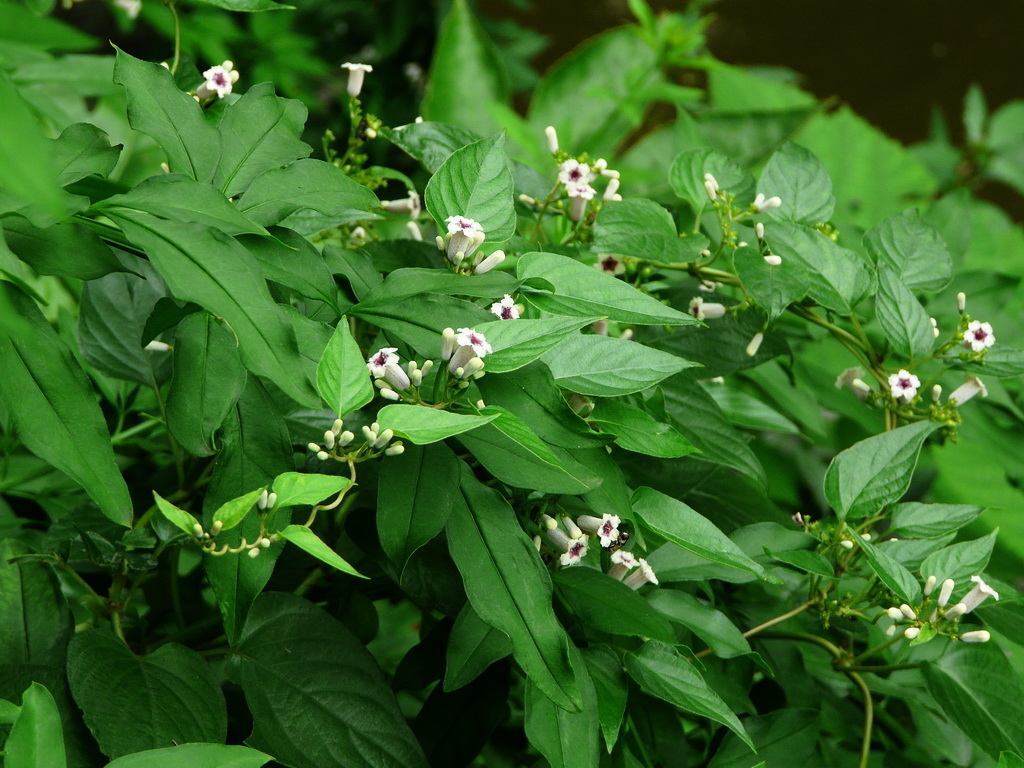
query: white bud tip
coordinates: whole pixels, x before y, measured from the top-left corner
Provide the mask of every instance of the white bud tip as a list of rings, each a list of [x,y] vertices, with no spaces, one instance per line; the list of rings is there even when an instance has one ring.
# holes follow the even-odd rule
[[[443,238],[439,235],[435,237],[435,241],[436,245],[439,250],[445,250],[445,242]]]
[[[157,340],[152,340],[143,348],[147,351],[152,352],[166,352],[171,349],[167,343]]]
[[[325,451],[320,450],[317,454],[317,458],[321,461],[325,461],[329,458],[329,454]]]
[[[963,292],[958,292],[956,298],[958,311],[962,313],[966,310],[966,294]]]
[[[203,534],[203,529],[200,523],[196,523],[193,527],[193,534],[197,537],[201,537]]]
[[[765,228],[763,223],[757,222],[755,226],[755,232],[756,236],[759,240],[763,240],[765,235]]]
[[[937,581],[937,577],[933,575],[927,577],[924,587],[923,591],[925,596],[929,596],[933,591],[936,585]]]
[[[900,609],[896,607],[891,607],[886,610],[887,616],[894,621],[898,621],[902,619],[903,615]]]
[[[780,266],[782,263],[782,258],[775,254],[769,254],[764,256],[764,260],[768,265],[773,266]]]
[[[253,559],[259,556],[260,551],[257,547],[252,549],[248,550],[248,556]]]
[[[385,399],[391,401],[397,401],[401,398],[395,391],[387,388],[382,388],[380,391],[380,395]]]
[[[549,150],[553,155],[559,151],[559,144],[556,129],[552,126],[548,126],[544,129],[548,145]]]
[[[276,493],[272,492],[268,495],[267,502],[267,506],[266,504],[267,509],[272,509],[276,504],[278,497]]]
[[[319,445],[311,442],[307,444],[308,450],[314,453],[318,453],[321,449]]]
[[[938,402],[941,396],[942,390],[941,385],[937,384],[932,387],[932,398],[933,402]]]
[[[847,550],[852,550],[854,546],[853,541],[848,539],[844,539],[840,541],[840,546]]]
[[[976,630],[964,633],[960,635],[959,639],[964,642],[973,643],[987,643],[991,638],[990,632],[986,630]]]
[[[344,423],[342,419],[339,418],[334,421],[332,426],[332,430],[337,436],[342,431]]]
[[[260,538],[259,544],[261,548],[266,549],[270,547],[271,543],[270,539],[266,537]]]
[[[904,632],[904,637],[909,640],[916,639],[920,634],[920,628],[916,627],[908,627]]]
[[[757,353],[764,339],[764,334],[761,332],[757,332],[752,338],[746,348],[746,354],[750,357],[754,357]]]
[[[481,400],[476,401],[475,406],[479,409],[483,410],[486,406],[485,402],[481,399]]]

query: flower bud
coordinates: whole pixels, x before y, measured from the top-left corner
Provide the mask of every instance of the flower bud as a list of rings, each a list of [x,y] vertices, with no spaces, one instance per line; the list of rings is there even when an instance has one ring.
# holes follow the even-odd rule
[[[343,428],[344,423],[342,419],[338,418],[333,422],[332,429],[336,436],[340,434]]]
[[[346,430],[341,433],[338,438],[337,443],[338,447],[344,447],[350,444],[353,440],[355,436],[352,432]]]
[[[474,274],[484,274],[490,271],[504,261],[506,256],[503,250],[497,250],[478,263],[474,270]]]
[[[929,596],[933,591],[937,583],[937,578],[934,574],[927,577],[925,584],[923,592],[925,596]]]
[[[329,450],[334,448],[336,441],[336,437],[335,433],[331,430],[325,431],[323,436],[324,442],[325,447]]]
[[[899,606],[899,609],[903,616],[912,621],[917,619],[916,613],[908,604],[904,603]]]
[[[405,449],[402,443],[399,442],[386,448],[384,452],[386,456],[395,456],[403,454]]]
[[[268,494],[266,509],[271,509],[275,506],[278,499],[278,494],[272,492]]]
[[[945,618],[949,620],[957,619],[967,613],[967,607],[963,602],[959,602],[945,612]]]
[[[782,263],[782,258],[775,254],[768,254],[763,257],[765,262],[766,263],[771,266],[780,266]]]
[[[554,126],[548,126],[544,129],[549,150],[552,154],[557,154],[559,150],[559,143],[557,133]]]
[[[193,526],[193,532],[194,536],[198,538],[202,537],[204,532],[201,524],[197,522]]]
[[[329,454],[325,451],[321,450],[316,454],[317,458],[321,461],[325,461],[329,458]]]
[[[904,637],[908,640],[914,640],[919,636],[921,631],[919,627],[909,627],[904,630]]]
[[[957,308],[959,313],[964,313],[966,309],[966,294],[963,292],[958,292],[956,296]]]
[[[398,393],[391,389],[383,386],[380,390],[381,397],[387,400],[392,401],[399,401],[400,397]]]
[[[758,240],[764,240],[765,232],[765,228],[763,222],[757,222],[755,225],[755,233]]]
[[[990,632],[986,630],[974,630],[962,634],[958,637],[961,641],[969,643],[985,643],[989,641],[991,637]]]
[[[900,608],[894,607],[889,607],[886,611],[887,616],[891,619],[895,621],[901,621],[903,618],[903,614]]]
[[[452,328],[445,328],[442,333],[442,349],[441,356],[445,361],[450,360],[456,348],[456,331]]]
[[[763,332],[757,332],[748,344],[745,351],[748,357],[754,357],[757,353],[763,341],[764,337]]]
[[[311,442],[307,444],[308,451],[315,453],[319,452],[322,448],[317,444]]]
[[[258,557],[260,553],[260,549],[256,548],[248,549],[248,555],[252,560]]]
[[[937,600],[937,605],[940,607],[944,607],[948,603],[953,591],[955,587],[955,583],[953,579],[947,578],[942,582]]]

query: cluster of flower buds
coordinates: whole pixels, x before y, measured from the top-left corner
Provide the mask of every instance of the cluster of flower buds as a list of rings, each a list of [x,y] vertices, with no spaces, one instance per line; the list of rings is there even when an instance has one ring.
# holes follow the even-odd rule
[[[240,76],[239,72],[235,69],[232,61],[226,59],[222,64],[211,67],[203,72],[204,82],[196,89],[195,98],[199,101],[203,101],[215,95],[219,98],[223,98],[231,93],[233,86],[238,80]]]
[[[752,207],[755,212],[759,213],[778,208],[782,205],[781,197],[777,196],[766,197],[763,193],[758,192],[753,202]]]
[[[361,430],[365,442],[355,450],[349,449],[355,438],[353,432],[344,429],[343,419],[336,419],[331,428],[324,432],[322,444],[311,442],[307,446],[309,451],[315,455],[318,460],[325,461],[331,457],[342,462],[356,456],[361,458],[381,455],[390,456],[401,455],[404,451],[403,442],[393,440],[394,432],[389,429],[381,430],[380,425],[376,422],[368,426],[363,426]]]
[[[546,514],[541,516],[542,537],[543,541],[558,554],[559,562],[562,567],[570,567],[578,564],[586,556],[588,549],[588,537],[575,523],[570,517],[564,517],[562,522],[564,527],[560,527],[558,521]]]
[[[956,605],[948,606],[956,585],[953,579],[946,579],[939,585],[936,575],[927,576],[923,589],[924,599],[916,609],[905,603],[897,607],[891,607],[886,610],[886,615],[892,622],[885,632],[892,637],[902,630],[902,636],[909,640],[917,640],[926,631],[925,638],[931,637],[937,632],[942,632],[965,642],[988,642],[991,634],[985,630],[974,630],[960,633],[958,623],[961,618],[970,613],[990,597],[999,600],[999,594],[986,583],[981,576],[971,576],[972,587]],[[939,589],[933,603],[931,599],[937,585]],[[927,620],[921,618],[930,610]]]
[[[385,347],[374,352],[367,360],[366,365],[382,398],[392,401],[398,401],[402,399],[401,393],[417,388],[422,384],[423,379],[433,367],[433,360],[426,360],[421,366],[415,361],[410,361],[403,367],[400,362],[400,357],[397,352],[397,348]]]
[[[223,527],[222,521],[214,520],[207,532],[198,521],[193,527],[193,534],[196,541],[206,553],[217,557],[229,554],[236,554],[247,553],[250,558],[257,558],[261,551],[270,547],[272,543],[272,538],[266,536],[261,524],[260,534],[251,542],[243,536],[237,546],[226,544],[218,546],[215,540]],[[257,508],[262,512],[273,508],[277,500],[277,494],[269,491],[264,488],[257,502]],[[274,533],[273,540],[277,540],[278,536]]]
[[[520,318],[521,314],[521,309],[510,294],[505,294],[500,301],[492,303],[489,311],[501,320],[515,320]]]
[[[454,215],[446,218],[447,232],[444,237],[437,235],[436,242],[438,249],[445,253],[448,260],[454,270],[461,273],[484,274],[492,270],[506,259],[503,251],[498,250],[483,258],[477,252],[486,238],[485,232],[477,221],[461,215]]]
[[[471,328],[461,328],[457,331],[447,327],[442,333],[442,358],[448,362],[448,372],[459,381],[460,386],[468,386],[469,381],[481,378],[484,374],[484,357],[493,350],[483,334]]]
[[[770,266],[780,266],[782,263],[782,257],[772,252],[768,247],[765,237],[766,232],[764,223],[757,222],[754,228],[759,247],[762,249],[762,256],[764,261]],[[779,200],[777,197],[772,200]]]
[[[689,313],[698,320],[713,319],[717,319],[723,317],[726,312],[726,306],[720,303],[708,302],[702,297],[698,296],[694,296],[689,303]]]
[[[348,71],[347,92],[351,98],[357,98],[361,92],[366,74],[373,71],[372,65],[360,63],[346,62],[341,66]]]
[[[261,512],[273,509],[277,502],[278,496],[275,492],[270,492],[265,488],[264,488],[257,502],[257,507]]]

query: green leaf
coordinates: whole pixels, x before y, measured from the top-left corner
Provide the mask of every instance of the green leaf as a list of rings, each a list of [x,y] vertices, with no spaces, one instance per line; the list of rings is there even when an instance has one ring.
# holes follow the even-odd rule
[[[593,250],[598,253],[608,253],[634,257],[652,261],[675,262],[685,261],[689,254],[676,229],[676,225],[669,211],[654,201],[637,198],[630,198],[619,202],[607,204],[602,207],[595,224]],[[703,247],[704,241],[700,241],[696,251]]]
[[[758,247],[748,245],[735,251],[733,255],[734,269],[743,286],[754,300],[765,312],[769,322],[776,320],[792,304],[803,298],[807,292],[806,272],[800,262],[785,262],[777,266],[768,264]],[[714,326],[721,324],[716,322]]]
[[[340,417],[360,408],[373,399],[374,391],[366,365],[361,352],[349,329],[349,322],[345,317],[338,324],[317,366],[317,387],[321,397],[331,410]]]
[[[485,233],[488,243],[498,243],[507,240],[514,234],[516,221],[513,197],[514,185],[505,150],[505,134],[498,134],[475,142],[455,151],[441,166],[428,182],[424,194],[425,205],[443,233],[447,231],[446,218],[453,216],[464,216],[477,221]]]
[[[418,162],[430,173],[435,173],[447,158],[456,150],[478,140],[480,136],[475,132],[450,124],[427,120],[417,123],[411,123],[388,130],[382,130],[380,134]]]
[[[709,687],[691,663],[670,646],[652,639],[635,651],[629,652],[625,658],[625,670],[644,692],[682,709],[726,726],[754,751],[753,743],[740,722],[719,695]]]
[[[299,374],[302,370],[294,332],[287,315],[271,296],[256,260],[236,241],[217,231],[197,225],[167,222],[147,214],[122,210],[111,213],[131,241],[144,249],[177,298],[192,301],[225,320],[237,338],[242,359],[248,369],[271,380],[292,398],[303,405],[312,406],[318,402],[309,380]]]
[[[253,180],[265,171],[283,166],[309,155],[312,149],[300,139],[307,115],[306,107],[299,101],[277,97],[271,83],[260,83],[251,87],[236,101],[227,108],[218,126],[222,143],[222,150],[212,183],[230,198],[246,190]],[[213,4],[230,3],[284,7],[266,0],[218,0]]]
[[[193,97],[178,88],[171,73],[164,67],[132,57],[116,47],[116,61],[114,71],[114,82],[126,87],[128,118],[131,127],[152,137],[164,150],[171,171],[184,174],[198,181],[209,182],[212,178],[221,154],[221,138],[216,128],[204,118],[202,109]]]
[[[921,448],[925,440],[938,427],[933,422],[925,421],[904,426],[892,431],[870,437],[857,443],[838,454],[830,464],[824,478],[824,492],[826,498],[840,519],[857,519],[875,514],[885,506],[899,500],[909,487]]]
[[[878,271],[878,292],[876,296],[876,316],[887,338],[897,352],[910,359],[929,356],[936,341],[928,313],[910,290],[893,270],[883,264]]]
[[[878,265],[888,265],[908,288],[929,291],[939,291],[949,283],[952,273],[952,259],[947,246],[940,233],[923,219],[916,209],[910,209],[882,221],[865,234],[863,240],[865,249]]]
[[[54,142],[53,150],[54,162],[58,172],[58,184],[65,186],[91,176],[105,178],[114,170],[120,155],[121,145],[111,146],[107,134],[91,123],[73,123],[65,128]]]
[[[493,271],[480,275],[462,275],[431,268],[402,268],[391,272],[383,282],[361,297],[360,306],[366,307],[390,304],[422,293],[437,293],[458,296],[468,296],[486,298],[493,298],[516,291],[517,282],[511,274],[499,271]]]
[[[91,280],[100,278],[111,273],[125,271],[126,267],[112,249],[105,244],[99,237],[83,225],[67,222],[39,228],[18,217],[8,217],[3,220],[4,236],[12,251],[40,274]]]
[[[347,176],[334,165],[315,159],[300,159],[284,168],[271,168],[255,178],[238,201],[238,210],[255,223],[267,226],[280,223],[290,215],[302,211],[312,211],[325,217],[325,228],[375,218],[370,211],[378,207],[379,202],[373,192]]]
[[[983,512],[984,508],[979,506],[948,504],[926,504],[914,502],[893,505],[889,532],[903,538],[936,538],[957,530],[971,523]]]
[[[273,0],[194,0],[199,3],[236,12],[256,12],[293,9],[293,6],[276,2]],[[264,84],[261,83],[254,87],[250,92]]]
[[[96,47],[98,40],[55,18],[39,14],[46,12],[33,9],[27,4],[9,4],[0,5],[0,28],[5,45],[15,41],[21,45],[42,50],[89,50]]]
[[[110,197],[93,206],[100,211],[114,211],[121,209],[146,212],[162,218],[177,222],[201,224],[231,235],[249,234],[270,236],[266,229],[252,222],[245,216],[216,188],[206,183],[200,183],[181,173],[171,173],[152,177],[142,182],[127,193]]]
[[[817,552],[805,550],[797,550],[778,552],[768,550],[767,553],[772,559],[794,567],[801,571],[813,574],[826,579],[832,579],[836,577],[832,563]]]
[[[602,431],[615,435],[616,443],[621,447],[630,451],[660,458],[677,458],[698,452],[697,448],[672,425],[657,421],[652,415],[642,408],[618,400],[599,400],[588,418],[590,422],[598,424]]]
[[[67,765],[60,713],[54,698],[44,685],[33,683],[23,694],[20,714],[12,726],[4,747],[5,755],[4,768],[63,768]]]
[[[672,622],[683,626],[706,643],[717,657],[728,659],[753,653],[748,642],[741,632],[724,613],[700,602],[697,598],[687,593],[674,589],[659,589],[651,592],[647,599],[651,606]]]
[[[628,685],[618,657],[608,646],[590,646],[582,651],[597,696],[597,713],[601,729],[609,754],[618,740],[620,729],[624,718],[628,695]]]
[[[751,202],[754,197],[754,184],[750,174],[734,161],[714,149],[701,148],[684,151],[675,157],[669,170],[668,178],[674,192],[677,196],[686,201],[695,212],[699,213],[710,204],[704,185],[704,176],[707,172],[714,176],[721,189],[734,195],[742,203]]]
[[[427,763],[374,659],[343,624],[304,599],[284,593],[272,593],[261,596],[254,604],[238,646],[240,681],[255,724],[250,742],[284,764],[302,768],[374,768],[383,763],[422,768]]]
[[[779,196],[783,202],[780,207],[767,212],[768,217],[788,220],[812,225],[830,221],[835,205],[835,199],[832,194],[832,183],[826,170],[812,152],[797,144],[788,141],[781,149],[774,153],[762,171],[757,188],[767,196]]]
[[[997,763],[996,768],[1024,768],[1024,758],[1021,757],[1014,753],[1006,752],[1002,752],[999,756],[999,762]]]
[[[422,115],[428,120],[450,123],[481,134],[493,132],[496,126],[488,108],[494,104],[506,104],[509,94],[508,77],[498,50],[475,19],[466,0],[455,0],[441,24],[434,49],[429,78],[421,106]],[[472,78],[466,76],[466,72],[473,72]]]
[[[642,391],[695,364],[676,356],[629,340],[596,335],[571,337],[543,357],[559,386],[585,395],[612,397]]]
[[[343,305],[339,300],[339,291],[333,275],[323,255],[306,238],[294,231],[282,228],[274,228],[271,238],[246,237],[241,240],[249,252],[258,260],[266,278],[294,292],[302,297],[326,304],[340,313]]]
[[[748,556],[710,521],[682,502],[651,488],[641,487],[634,492],[632,502],[634,512],[642,524],[661,537],[707,560],[743,570],[760,577],[764,577],[764,569]]]
[[[180,322],[175,334],[173,356],[174,371],[167,397],[167,425],[175,439],[190,453],[200,456],[211,455],[217,451],[216,433],[244,390],[247,375],[239,354],[236,337],[209,312],[197,312],[189,315]]]
[[[66,210],[66,203],[58,183],[56,162],[53,145],[46,137],[37,119],[6,73],[0,73],[0,103],[4,103],[4,118],[0,127],[0,198],[9,195],[19,202],[39,209],[46,217],[61,218]]]
[[[106,768],[180,768],[186,764],[190,768],[260,768],[273,759],[270,755],[243,746],[212,744],[184,744],[178,746],[146,751],[124,756],[108,764]]]
[[[220,522],[224,531],[230,530],[239,525],[246,516],[250,513],[263,492],[264,488],[261,487],[222,504],[215,512],[213,516],[213,522]]]
[[[444,328],[472,327],[489,321],[495,317],[483,309],[467,301],[436,294],[424,294],[396,302],[369,306],[357,305],[350,312],[383,330],[390,339],[398,339],[408,344],[421,356],[436,360],[441,348],[441,334]]]
[[[935,575],[938,584],[949,578],[957,582],[957,589],[953,592],[956,598],[969,591],[971,585],[969,577],[981,575],[987,567],[995,545],[998,532],[998,528],[987,535],[973,540],[956,543],[930,554],[921,564],[920,572],[925,578]]]
[[[132,505],[127,486],[118,469],[105,420],[86,376],[68,348],[42,316],[33,302],[8,284],[0,284],[0,301],[14,308],[22,320],[13,331],[8,324],[0,323],[0,399],[4,403],[21,440],[28,449],[69,476],[85,490],[109,519],[120,525],[131,525]]]
[[[697,325],[698,321],[687,313],[680,312],[639,291],[628,284],[602,271],[581,263],[569,257],[550,253],[535,252],[522,255],[517,264],[517,274],[520,280],[538,279],[554,287],[554,292],[539,291],[522,294],[530,303],[549,313],[585,317],[604,317],[619,322],[640,325]]]
[[[480,618],[509,637],[515,657],[531,682],[560,708],[578,712],[583,706],[580,690],[570,665],[569,642],[552,609],[550,576],[531,540],[523,530],[510,506],[499,494],[476,481],[468,467],[463,466],[460,490],[445,529],[452,557],[462,576],[469,602]]]
[[[157,507],[163,516],[171,523],[189,536],[195,536],[195,526],[200,524],[197,518],[188,512],[178,507],[165,499],[157,492],[153,490],[153,494]]]
[[[508,636],[483,621],[476,613],[470,604],[466,603],[457,616],[448,639],[443,686],[444,691],[452,691],[463,687],[475,679],[493,663],[512,654],[512,646]]]
[[[599,723],[596,692],[581,654],[575,647],[570,647],[570,658],[576,684],[582,696],[583,708],[581,712],[570,712],[556,706],[537,685],[532,679],[528,677],[525,693],[524,729],[529,743],[542,754],[551,768],[595,768],[599,763],[598,735]]]
[[[921,597],[921,589],[919,581],[900,563],[890,556],[883,550],[868,541],[858,537],[857,545],[861,547],[870,567],[884,585],[900,600],[909,604],[916,604]]]
[[[274,480],[271,489],[277,495],[276,508],[307,505],[315,505],[335,495],[350,485],[350,479],[344,476],[309,473],[287,472],[278,475]]]
[[[110,758],[178,742],[223,742],[227,733],[226,705],[218,683],[200,656],[193,651],[175,643],[165,644],[149,655],[137,656],[120,640],[103,630],[89,630],[74,637],[68,649],[67,673],[72,693],[102,751]],[[132,712],[132,727],[125,728],[125,712]]]
[[[553,575],[559,596],[587,628],[598,632],[629,637],[652,638],[671,643],[675,642],[675,635],[667,621],[652,608],[643,597],[620,581],[609,577],[601,571],[586,567],[563,568]]]
[[[744,719],[744,725],[758,752],[753,756],[740,740],[731,735],[726,737],[710,763],[708,768],[753,768],[778,765],[813,765],[818,758],[819,723],[820,713],[818,709],[802,709],[789,708],[774,711],[764,715],[755,715]]]
[[[290,525],[277,532],[279,536],[293,544],[320,561],[342,572],[362,578],[366,578],[318,537],[314,532],[304,525]]]
[[[541,439],[516,415],[492,404],[481,412],[494,419],[490,423],[471,432],[460,435],[458,439],[489,472],[501,481],[513,486],[538,490],[546,493],[579,494],[597,487],[602,479],[575,459],[568,451],[551,447]]]
[[[1024,717],[1021,717],[1024,698],[1024,686],[1002,650],[992,644],[970,646],[962,645],[953,647],[939,658],[924,665],[923,670],[928,690],[950,720],[958,725],[967,736],[992,757],[996,757],[1005,750],[1024,754]]]
[[[485,359],[487,373],[503,373],[520,369],[537,359],[566,339],[571,337],[581,328],[594,322],[597,318],[558,318],[528,319],[523,318],[515,320],[500,320],[476,325],[474,329],[485,335],[493,350]]]
[[[381,464],[377,501],[377,531],[382,548],[401,576],[411,556],[443,530],[454,502],[452,490],[459,481],[460,469],[454,453],[444,445],[433,445],[422,447],[411,445],[401,455],[389,458]]]
[[[437,442],[482,426],[496,419],[498,414],[489,413],[480,415],[463,414],[440,410],[420,405],[395,404],[386,406],[378,413],[377,420],[382,430],[391,429],[399,436],[407,439],[418,446]]]

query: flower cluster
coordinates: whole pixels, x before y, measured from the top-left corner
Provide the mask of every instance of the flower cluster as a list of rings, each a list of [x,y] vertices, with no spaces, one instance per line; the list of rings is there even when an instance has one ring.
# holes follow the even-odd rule
[[[332,458],[341,462],[358,461],[379,456],[396,456],[404,453],[404,443],[394,440],[394,432],[390,429],[382,429],[377,422],[360,428],[365,442],[356,449],[349,448],[355,439],[354,433],[344,429],[343,419],[337,419],[329,430],[324,431],[322,444],[311,442],[307,446],[309,451],[321,462]]]
[[[989,598],[999,601],[999,594],[978,575],[971,577],[972,587],[956,604],[948,606],[957,585],[953,579],[947,578],[939,586],[937,576],[931,575],[926,578],[923,591],[924,598],[919,606],[913,607],[906,603],[888,608],[885,614],[891,622],[885,632],[891,636],[896,636],[898,632],[905,638],[912,641],[924,642],[939,634],[945,634],[965,642],[988,642],[991,634],[985,630],[959,631],[959,622],[962,617],[969,614]],[[932,596],[938,584],[939,590],[933,601]]]
[[[447,232],[444,237],[437,235],[436,242],[438,249],[444,252],[453,270],[463,273],[484,274],[496,267],[505,259],[505,252],[498,250],[493,252],[485,258],[481,258],[476,252],[486,239],[486,234],[481,226],[476,220],[460,215],[453,215],[446,219]]]
[[[433,361],[427,359],[421,366],[415,361],[409,361],[403,368],[396,347],[385,347],[378,350],[367,359],[367,367],[381,396],[385,399],[395,401],[403,399],[399,393],[418,388],[433,366]]]
[[[606,160],[599,158],[591,164],[584,158],[572,157],[560,151],[556,129],[549,125],[545,130],[549,150],[558,162],[558,180],[570,202],[569,207],[569,218],[576,223],[583,219],[588,203],[596,198],[597,191],[593,184],[600,175],[609,179],[602,196],[604,202],[616,202],[622,199],[618,191],[620,186],[620,173],[616,170],[609,168]]]

